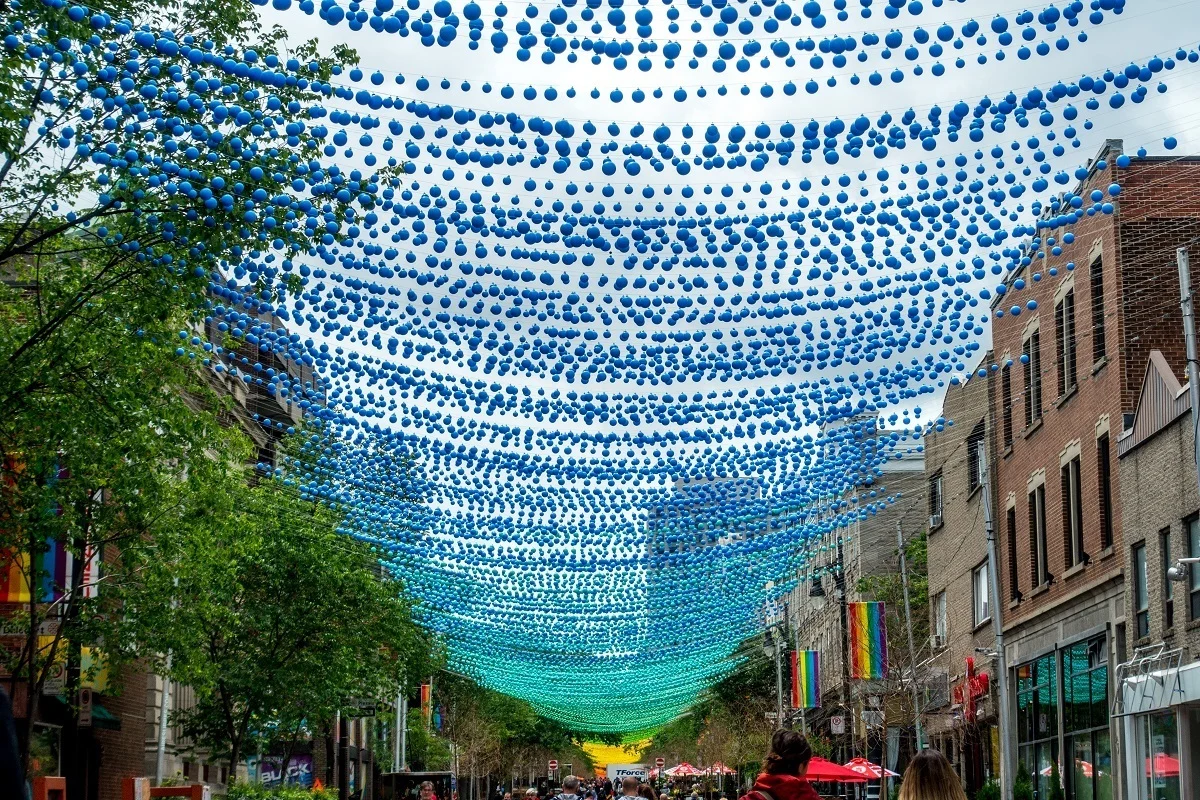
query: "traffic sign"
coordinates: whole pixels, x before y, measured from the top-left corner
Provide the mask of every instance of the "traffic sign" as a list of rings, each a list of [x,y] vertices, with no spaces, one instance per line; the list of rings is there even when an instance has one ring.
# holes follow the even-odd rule
[[[655,761],[656,768],[661,769],[665,766],[665,759],[662,757],[657,757]]]
[[[92,726],[93,714],[93,693],[91,688],[83,687],[79,691],[79,710],[78,725],[81,727],[88,727]]]
[[[47,673],[42,690],[42,694],[48,696],[56,696],[64,692],[66,687],[66,667],[65,663],[56,661],[49,665],[47,669]]]
[[[837,735],[845,734],[845,717],[840,715],[830,717],[831,729],[831,733]]]
[[[559,764],[557,760],[550,760],[548,765],[551,772],[557,771]]]

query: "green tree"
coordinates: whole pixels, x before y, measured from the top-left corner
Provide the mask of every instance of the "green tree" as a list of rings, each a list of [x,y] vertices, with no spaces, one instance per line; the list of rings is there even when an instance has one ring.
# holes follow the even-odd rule
[[[281,479],[268,479],[253,488],[234,480],[220,488],[230,499],[210,513],[157,542],[158,557],[141,565],[145,580],[125,600],[138,609],[142,648],[172,653],[170,676],[194,688],[198,703],[179,715],[187,734],[235,764],[273,740],[284,744],[286,757],[303,732],[327,725],[352,697],[391,701],[407,675],[427,674],[436,664],[437,643],[411,620],[411,605],[398,583],[381,574],[371,549],[338,531],[340,513],[321,502],[303,499]]]

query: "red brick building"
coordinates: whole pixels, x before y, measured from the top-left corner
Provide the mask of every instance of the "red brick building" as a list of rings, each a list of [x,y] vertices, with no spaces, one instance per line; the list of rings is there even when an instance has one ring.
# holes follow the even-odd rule
[[[1109,718],[1114,667],[1123,659],[1125,617],[1121,496],[1117,484],[1117,440],[1134,409],[1150,351],[1159,349],[1171,368],[1183,374],[1183,342],[1174,249],[1200,236],[1200,159],[1158,158],[1134,159],[1126,168],[1117,165],[1121,142],[1109,141],[1074,191],[1087,215],[1069,227],[1041,228],[1042,246],[1006,277],[1007,291],[994,301],[993,344],[996,365],[989,394],[995,436],[995,508],[1006,653],[1017,757],[1031,768],[1040,800],[1047,798],[1052,763],[1059,764],[1068,796],[1110,797],[1120,776],[1118,731]],[[1121,187],[1110,215],[1093,207],[1094,190],[1107,202],[1114,182]]]

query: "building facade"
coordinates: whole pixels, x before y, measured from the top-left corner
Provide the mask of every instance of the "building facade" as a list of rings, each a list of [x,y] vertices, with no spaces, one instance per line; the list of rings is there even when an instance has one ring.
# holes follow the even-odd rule
[[[1124,661],[1125,615],[1123,512],[1116,480],[1116,442],[1136,402],[1144,366],[1152,349],[1159,349],[1173,369],[1182,364],[1183,346],[1174,262],[1175,246],[1200,234],[1200,164],[1193,159],[1139,159],[1118,167],[1121,142],[1108,141],[1071,195],[1084,200],[1078,220],[1062,235],[1049,222],[1072,208],[1051,207],[1043,216],[1041,247],[1025,254],[993,304],[993,342],[996,371],[991,377],[990,405],[995,427],[996,518],[1005,642],[1004,662],[1009,673],[1016,756],[1033,774],[1037,800],[1046,800],[1055,771],[1059,772],[1068,797],[1112,798],[1121,783],[1120,727],[1110,719],[1115,667]],[[1110,215],[1090,204],[1094,191],[1106,198],[1113,183],[1121,186]]]
[[[988,378],[971,377],[967,382],[948,387],[939,421],[925,436],[925,469],[928,504],[928,587],[930,603],[930,670],[926,677],[927,697],[924,718],[930,746],[941,751],[955,767],[969,796],[997,775],[998,731],[994,680],[996,663],[986,655],[995,645],[988,568],[983,483],[994,434],[988,422]],[[990,352],[982,358],[985,364],[992,362]]]
[[[1118,444],[1120,489],[1124,537],[1126,630],[1130,657],[1121,669],[1114,710],[1122,725],[1127,748],[1124,793],[1126,800],[1150,800],[1157,797],[1200,798],[1200,633],[1200,565],[1181,569],[1182,581],[1169,580],[1168,571],[1182,557],[1200,557],[1200,497],[1193,451],[1193,417],[1189,395],[1160,352],[1152,351],[1134,413]]]

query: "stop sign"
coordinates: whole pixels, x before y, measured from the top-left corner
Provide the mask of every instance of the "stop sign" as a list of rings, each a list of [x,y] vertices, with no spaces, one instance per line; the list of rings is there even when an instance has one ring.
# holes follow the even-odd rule
[[[657,757],[655,761],[656,767],[661,770],[665,765],[665,760],[661,757]]]
[[[550,771],[556,771],[559,766],[559,762],[556,760],[550,760],[548,765]]]

